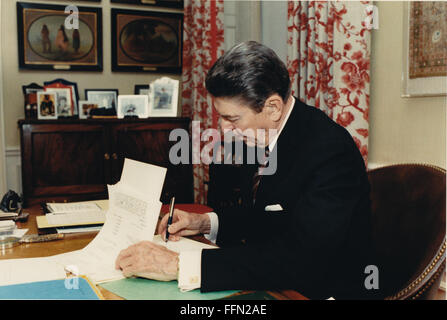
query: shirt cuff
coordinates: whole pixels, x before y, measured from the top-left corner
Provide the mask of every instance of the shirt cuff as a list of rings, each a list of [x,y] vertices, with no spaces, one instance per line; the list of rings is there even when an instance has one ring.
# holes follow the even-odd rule
[[[200,288],[201,284],[201,262],[202,250],[197,250],[193,251],[186,251],[180,252],[179,257],[179,265],[178,286],[181,291],[184,292]]]
[[[210,212],[205,214],[209,215],[208,216],[210,220],[210,233],[204,235],[206,239],[214,243],[216,243],[218,230],[219,223],[217,214],[214,212]]]

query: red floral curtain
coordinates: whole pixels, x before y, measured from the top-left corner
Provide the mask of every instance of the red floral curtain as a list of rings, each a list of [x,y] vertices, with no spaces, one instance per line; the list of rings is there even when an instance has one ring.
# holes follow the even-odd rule
[[[292,81],[293,94],[306,103],[322,110],[335,121],[347,129],[353,137],[363,157],[366,165],[368,152],[368,127],[370,68],[370,32],[367,27],[372,11],[367,1],[288,1],[288,50],[287,65]]]
[[[200,151],[206,142],[200,141],[200,133],[209,128],[217,128],[218,117],[213,107],[213,102],[205,87],[205,78],[208,71],[214,63],[224,52],[224,5],[223,0],[184,0],[183,60],[182,79],[182,115],[200,123],[200,126],[192,126],[193,159],[201,156],[193,151]],[[194,183],[194,202],[206,204],[207,186],[204,182],[209,181],[208,166],[200,162],[193,165]]]

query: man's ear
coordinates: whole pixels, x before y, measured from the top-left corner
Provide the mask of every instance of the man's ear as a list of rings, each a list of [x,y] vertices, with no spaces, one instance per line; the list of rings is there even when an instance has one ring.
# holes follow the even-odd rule
[[[280,121],[282,113],[284,107],[284,103],[281,97],[277,94],[272,94],[266,101],[264,107],[266,108],[267,114],[270,119],[275,122]]]

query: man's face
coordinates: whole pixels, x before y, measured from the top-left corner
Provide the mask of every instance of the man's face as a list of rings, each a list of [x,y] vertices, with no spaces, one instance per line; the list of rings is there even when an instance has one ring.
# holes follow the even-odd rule
[[[244,140],[248,145],[252,146],[256,144],[260,146],[265,146],[266,142],[259,136],[259,129],[263,129],[268,133],[268,129],[272,128],[272,123],[265,106],[260,113],[255,112],[254,110],[247,106],[237,99],[233,98],[214,98],[214,107],[220,116],[219,123],[222,131],[231,130],[236,133],[236,138]]]

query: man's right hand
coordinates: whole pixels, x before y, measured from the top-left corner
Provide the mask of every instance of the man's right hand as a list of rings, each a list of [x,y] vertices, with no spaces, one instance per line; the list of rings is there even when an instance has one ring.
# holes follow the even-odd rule
[[[192,213],[184,211],[178,209],[174,209],[173,220],[168,230],[170,235],[169,236],[169,240],[176,241],[180,240],[180,236],[188,236],[200,234],[208,234],[210,231],[210,220],[207,214],[202,214]],[[162,239],[165,240],[166,236],[166,228],[169,216],[169,214],[165,214],[160,222],[157,233],[161,235]]]

